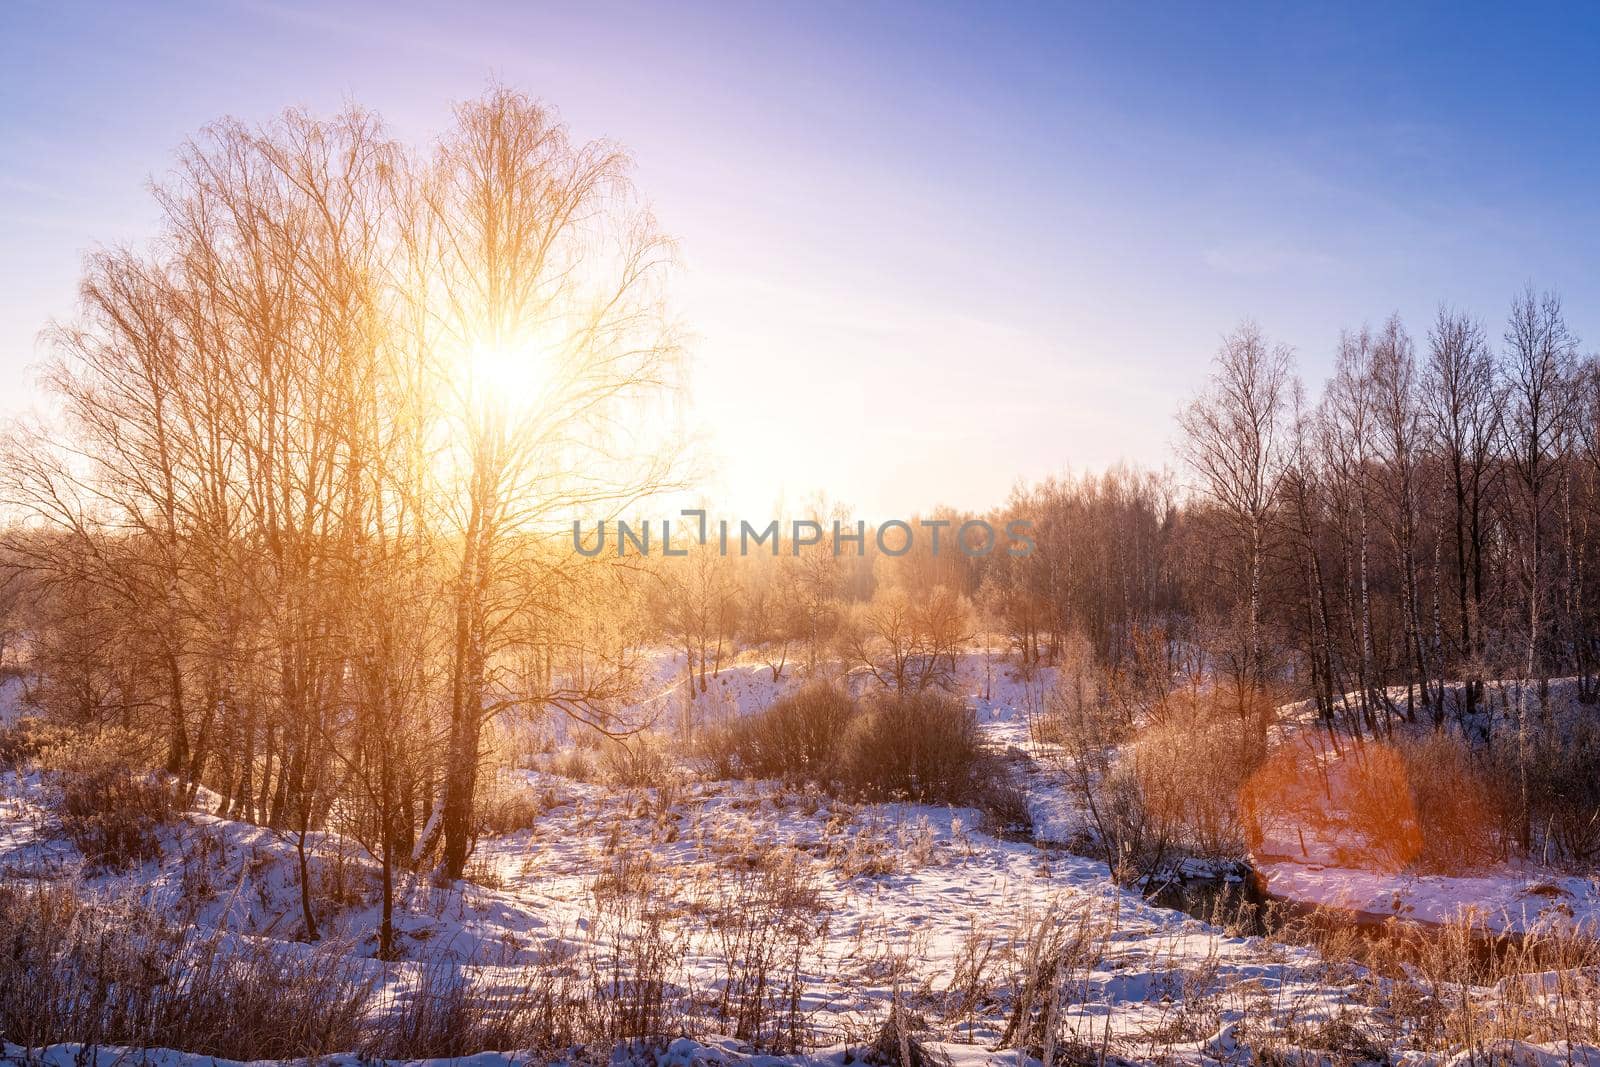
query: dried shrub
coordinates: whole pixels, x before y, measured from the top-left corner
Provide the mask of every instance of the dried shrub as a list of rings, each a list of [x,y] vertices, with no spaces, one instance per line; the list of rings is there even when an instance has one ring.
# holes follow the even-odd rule
[[[656,785],[665,781],[673,774],[673,768],[661,739],[651,734],[642,733],[625,739],[604,738],[598,752],[602,778],[610,784],[628,787],[638,787]]]
[[[545,809],[544,799],[520,781],[497,781],[477,805],[475,815],[479,833],[493,835],[507,834],[532,828]]]
[[[931,690],[926,692],[886,695],[874,700],[850,725],[839,744],[839,776],[857,795],[874,800],[900,799],[965,804],[980,801],[989,782],[1005,776],[1003,765],[984,747],[973,710],[951,697]]]
[[[689,749],[691,759],[700,773],[713,780],[727,780],[741,777],[742,770],[737,751],[742,719],[706,724],[695,735]]]
[[[31,762],[41,770],[68,773],[85,773],[114,768],[149,768],[158,766],[161,755],[160,746],[152,743],[149,737],[137,731],[117,726],[87,727],[44,719],[39,721],[38,734],[41,744]]]
[[[925,1043],[920,1033],[927,1029],[924,1021],[909,1014],[897,997],[875,1038],[862,1057],[864,1062],[879,1067],[948,1067],[950,1061]]]
[[[1131,751],[1131,767],[1146,811],[1172,841],[1189,853],[1211,857],[1240,855],[1245,846],[1239,794],[1254,763],[1247,726],[1233,716],[1213,717],[1184,714],[1171,717],[1141,733]]]
[[[20,767],[36,759],[47,746],[52,732],[44,721],[36,717],[26,716],[0,728],[0,770],[8,770]]]
[[[550,773],[578,782],[595,782],[601,777],[595,761],[591,754],[581,747],[573,746],[554,755],[549,764]]]
[[[1582,866],[1600,858],[1600,723],[1586,716],[1570,724],[1564,736],[1545,736],[1529,748],[1527,764],[1530,821],[1537,832],[1543,835],[1542,845],[1548,858]],[[1519,780],[1514,768],[1506,767],[1495,779],[1509,784]],[[1512,797],[1503,797],[1500,810],[1508,813],[1517,809]],[[1512,755],[1507,745],[1507,763]]]
[[[1037,744],[1059,746],[1073,753],[1089,748],[1101,751],[1122,743],[1131,736],[1133,716],[1128,709],[1111,700],[1108,679],[1095,660],[1092,648],[1082,633],[1072,631],[1064,637],[1057,665],[1055,682],[1038,709],[1028,717],[1030,739]]]
[[[65,831],[92,868],[111,871],[123,871],[161,857],[159,828],[174,817],[174,801],[171,788],[149,776],[137,775],[123,768],[107,766],[90,770],[59,772],[55,806]]]
[[[1122,762],[1111,767],[1089,787],[1095,838],[1113,877],[1122,885],[1138,885],[1157,873],[1170,858],[1174,847],[1172,826],[1157,817],[1146,803],[1140,780],[1130,763]]]
[[[1491,861],[1496,857],[1495,829],[1505,807],[1470,747],[1460,738],[1437,731],[1399,745],[1412,805],[1421,833],[1418,861],[1427,869],[1447,871]]]
[[[974,713],[959,700],[937,691],[878,694],[863,709],[838,685],[816,682],[755,714],[706,731],[696,751],[704,769],[717,776],[743,775],[810,782],[869,800],[908,800],[975,805],[990,813],[997,829],[1019,830],[1030,825],[1026,804],[1003,762],[984,746]]]
[[[1402,869],[1421,853],[1422,837],[1407,781],[1405,761],[1393,747],[1374,742],[1346,761],[1347,805],[1352,825],[1361,835],[1372,854],[1392,869]]]
[[[836,685],[819,681],[781,698],[760,712],[723,724],[703,738],[699,756],[718,777],[744,776],[830,782],[837,772],[836,755],[841,737],[858,712],[849,695]]]
[[[1033,816],[1028,804],[1026,792],[1004,772],[1005,767],[997,765],[997,772],[992,776],[980,776],[973,803],[984,813],[984,828],[996,836],[1019,838],[1032,841],[1034,832]]]
[[[1352,829],[1362,838],[1369,853],[1392,869],[1460,870],[1495,857],[1494,827],[1499,823],[1501,803],[1464,741],[1436,732],[1420,738],[1400,740],[1394,744],[1370,743],[1343,760],[1346,805]]]
[[[1147,882],[1180,854],[1220,857],[1235,857],[1245,850],[1247,798],[1243,796],[1252,774],[1264,759],[1263,725],[1272,713],[1272,700],[1267,694],[1222,683],[1207,689],[1187,689],[1166,695],[1160,716],[1141,731],[1134,731],[1123,709],[1110,702],[1099,689],[1073,675],[1070,685],[1059,685],[1050,703],[1049,720],[1062,748],[1060,759],[1070,785],[1083,801],[1102,854],[1118,880],[1128,885]]]

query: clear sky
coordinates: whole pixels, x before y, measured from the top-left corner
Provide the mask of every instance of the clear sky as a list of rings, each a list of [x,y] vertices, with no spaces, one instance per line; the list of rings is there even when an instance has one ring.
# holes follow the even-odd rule
[[[146,182],[165,171],[182,139],[221,114],[259,121],[292,104],[329,114],[350,99],[379,111],[402,139],[425,142],[445,124],[450,103],[479,93],[493,76],[555,105],[579,137],[612,137],[635,153],[638,182],[684,253],[678,310],[694,334],[693,405],[706,436],[710,499],[727,513],[757,514],[820,490],[877,519],[944,502],[970,507],[999,502],[1016,479],[1113,462],[1166,462],[1176,407],[1198,383],[1220,336],[1246,314],[1296,349],[1307,382],[1321,385],[1339,329],[1400,312],[1419,336],[1442,299],[1477,311],[1497,338],[1510,295],[1526,283],[1559,289],[1587,351],[1600,344],[1600,7],[1438,6],[1134,5],[429,5],[284,2],[97,6],[6,0],[0,7],[0,413],[30,406],[37,331],[50,317],[71,315],[80,255],[96,243],[138,242],[155,224]]]

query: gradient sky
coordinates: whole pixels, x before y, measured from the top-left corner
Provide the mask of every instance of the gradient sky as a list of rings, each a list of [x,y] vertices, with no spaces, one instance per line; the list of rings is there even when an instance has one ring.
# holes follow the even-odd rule
[[[182,139],[221,114],[259,121],[292,104],[329,114],[351,99],[380,112],[400,138],[425,143],[444,126],[451,102],[478,94],[493,76],[555,105],[579,137],[613,137],[635,153],[638,182],[683,251],[677,309],[694,335],[691,395],[706,440],[709,499],[727,514],[757,514],[821,490],[871,520],[944,502],[969,507],[1000,502],[1013,483],[1069,468],[1168,461],[1174,410],[1199,382],[1221,335],[1246,314],[1295,348],[1308,383],[1323,381],[1339,329],[1400,312],[1419,336],[1442,299],[1478,312],[1496,338],[1511,294],[1527,283],[1559,289],[1586,351],[1600,343],[1600,8],[1350,7],[1339,14],[1281,5],[1084,6],[768,5],[457,5],[249,3],[93,6],[5,0],[0,19],[0,414],[29,407],[39,327],[72,311],[80,255],[95,243],[139,242],[156,221],[145,183],[167,169]]]

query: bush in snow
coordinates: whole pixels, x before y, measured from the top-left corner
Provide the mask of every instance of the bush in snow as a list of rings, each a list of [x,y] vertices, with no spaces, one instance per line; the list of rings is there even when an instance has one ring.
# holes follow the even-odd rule
[[[1183,854],[1217,857],[1237,856],[1245,850],[1249,805],[1245,794],[1266,753],[1261,728],[1272,712],[1272,697],[1259,691],[1223,683],[1202,690],[1186,689],[1167,694],[1160,712],[1141,727],[1107,699],[1105,687],[1092,674],[1086,682],[1065,674],[1051,699],[1047,717],[1054,741],[1061,746],[1061,765],[1087,813],[1102,854],[1118,878],[1126,884],[1141,883]]]
[[[505,783],[495,780],[480,801],[475,817],[479,834],[501,835],[532,828],[545,809],[545,796],[535,793],[521,783]]]
[[[984,746],[974,713],[959,700],[936,690],[878,693],[863,706],[836,684],[816,683],[779,700],[762,711],[705,732],[696,747],[704,769],[717,777],[746,776],[813,782],[825,788],[873,800],[909,799],[923,802],[968,804],[984,808],[1002,828],[1027,824],[1027,810],[1003,763]]]
[[[35,759],[46,746],[48,731],[43,721],[34,717],[23,717],[8,725],[0,727],[0,769],[13,769]]]
[[[983,745],[974,712],[960,701],[935,691],[880,696],[852,721],[841,739],[838,757],[839,775],[852,790],[865,798],[882,800],[902,798],[928,802],[977,803],[984,797],[992,780],[1005,776],[1003,767]]]
[[[610,784],[631,787],[657,786],[672,777],[673,769],[664,741],[654,734],[643,732],[624,738],[601,737],[598,753],[600,765],[605,780]]]
[[[1372,857],[1393,870],[1418,869],[1447,872],[1467,869],[1500,856],[1504,832],[1515,823],[1517,777],[1509,775],[1504,786],[1495,786],[1469,745],[1454,735],[1431,731],[1419,737],[1397,736],[1392,743],[1372,742],[1346,756],[1343,790],[1351,828]]]
[[[1543,736],[1530,746],[1527,755],[1529,826],[1512,828],[1517,834],[1530,830],[1543,837],[1536,844],[1547,858],[1577,865],[1590,864],[1600,857],[1600,723],[1586,716],[1572,723],[1564,736]],[[1501,765],[1492,779],[1502,783],[1503,809],[1510,813],[1519,810],[1517,791],[1519,778],[1515,764],[1515,747],[1507,744],[1496,753]]]
[[[545,764],[550,773],[575,781],[610,784],[631,787],[657,785],[672,777],[673,767],[665,741],[659,734],[646,731],[620,737],[612,737],[600,732],[586,730],[578,734],[575,745],[547,756]]]
[[[841,687],[820,681],[781,698],[760,712],[734,720],[706,734],[700,745],[700,757],[712,773],[724,770],[756,777],[829,782],[837,773],[835,756],[841,737],[858,712],[853,700]]]
[[[1131,767],[1146,808],[1164,828],[1168,837],[1190,854],[1213,857],[1234,857],[1245,848],[1240,793],[1261,758],[1253,743],[1255,732],[1249,721],[1208,706],[1180,713],[1141,732],[1131,749]]]
[[[123,768],[108,766],[89,769],[58,772],[56,808],[65,831],[93,869],[122,871],[160,857],[161,849],[158,828],[173,818],[174,802],[170,788],[150,776],[138,775]]]

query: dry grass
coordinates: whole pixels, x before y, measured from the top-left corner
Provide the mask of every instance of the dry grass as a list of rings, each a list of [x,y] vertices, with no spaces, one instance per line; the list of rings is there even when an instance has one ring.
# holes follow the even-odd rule
[[[1467,912],[1438,929],[1393,922],[1381,930],[1358,930],[1341,914],[1317,912],[1274,923],[1276,931],[1263,947],[1269,953],[1305,947],[1315,950],[1309,970],[1302,972],[1311,989],[1342,992],[1331,1008],[1310,990],[1294,996],[1244,996],[1240,1038],[1263,1063],[1287,1063],[1319,1058],[1338,1064],[1389,1062],[1403,1050],[1448,1057],[1464,1055],[1474,1063],[1499,1063],[1507,1042],[1600,1044],[1600,946],[1587,931],[1545,929],[1518,936],[1486,934],[1480,917]],[[1236,998],[1240,986],[1222,993]]]
[[[826,941],[826,920],[821,909],[813,861],[791,850],[785,850],[752,869],[734,869],[720,875],[704,908],[711,918],[710,950],[718,972],[713,1017],[735,1037],[774,1052],[796,1051],[811,1043],[809,1018],[803,1002],[811,967],[820,957],[820,948]]]
[[[362,1038],[360,1023],[371,998],[371,986],[347,955],[347,946],[332,945],[313,951],[289,951],[271,942],[235,938],[167,920],[132,903],[88,901],[64,884],[28,887],[0,883],[0,941],[9,949],[0,955],[0,1029],[10,1041],[30,1047],[63,1041],[180,1048],[205,1055],[242,1059],[304,1057],[357,1048]]]
[[[1400,1041],[1417,1048],[1473,1052],[1481,1056],[1488,1046],[1504,1040],[1600,1042],[1600,985],[1596,984],[1600,947],[1591,937],[1568,930],[1547,929],[1520,936],[1485,936],[1476,916],[1464,915],[1438,931],[1369,940],[1356,956],[1374,978],[1365,991],[1391,1041]]]
[[[892,1002],[890,1010],[872,1043],[865,1051],[862,1057],[863,1061],[876,1067],[946,1067],[949,1060],[931,1049],[922,1038],[926,1030],[925,1022],[908,1011],[897,996]]]
[[[167,1047],[238,1059],[313,1057],[341,1051],[393,1058],[456,1056],[493,1048],[559,1056],[574,1045],[657,1047],[677,1034],[729,1033],[763,1051],[790,1053],[839,1037],[823,1033],[816,1015],[824,990],[839,991],[822,956],[829,916],[824,878],[911,872],[959,856],[960,836],[942,845],[928,819],[853,821],[855,806],[839,802],[821,858],[766,841],[753,829],[735,841],[721,832],[684,867],[667,865],[650,850],[679,794],[658,788],[615,797],[602,809],[618,826],[578,938],[555,939],[545,957],[525,966],[478,967],[440,958],[422,959],[389,994],[375,995],[372,971],[340,944],[311,947],[220,934],[125,902],[94,902],[65,886],[0,884],[0,1027],[10,1040],[34,1044],[66,1040]],[[1379,1061],[1403,1049],[1489,1058],[1505,1041],[1600,1042],[1600,952],[1592,941],[1561,930],[1487,943],[1466,918],[1439,934],[1374,938],[1322,918],[1267,924],[1281,933],[1251,946],[1249,968],[1173,941],[1164,959],[1159,938],[1121,939],[1114,906],[1056,905],[1009,925],[1014,900],[992,900],[943,969],[930,967],[927,943],[879,929],[884,949],[847,954],[855,979],[896,993],[873,1056],[888,1062],[932,1062],[928,1038],[1018,1045],[1047,1063],[1163,1062],[1193,1056],[1225,1020],[1259,1063]],[[1124,775],[1140,798],[1160,805],[1177,771],[1202,756],[1181,751],[1174,717],[1141,739],[1173,766],[1141,771],[1133,759]],[[1455,773],[1449,750],[1421,745],[1393,754],[1409,795],[1438,797]],[[1151,975],[1138,1027],[1099,1001],[1108,972]],[[84,812],[120,810],[125,782],[80,770],[53,779],[78,791]],[[317,883],[328,896],[357,903],[368,890],[361,864],[319,866]],[[213,845],[198,835],[183,856],[185,884],[212,895]],[[1212,918],[1231,931],[1258,928],[1253,916],[1219,913]],[[1188,799],[1166,817],[1187,827],[1204,826]],[[1288,967],[1278,989],[1259,978],[1266,963]],[[763,793],[751,805],[783,803]],[[1449,816],[1447,800],[1428,805]]]
[[[1025,919],[1018,945],[1013,949],[1010,1002],[1011,1007],[1000,1042],[1003,1047],[1020,1048],[1047,1064],[1056,1062],[1059,1054],[1077,1043],[1076,1034],[1065,1026],[1070,1005],[1084,1001],[1083,980],[1104,954],[1107,930],[1088,905],[1069,910],[1052,903],[1040,914]]]
[[[557,938],[544,958],[523,967],[479,967],[438,958],[423,961],[394,994],[375,996],[370,972],[341,945],[306,947],[204,932],[126,903],[92,901],[61,885],[0,888],[0,1025],[10,1040],[33,1046],[64,1040],[167,1047],[238,1059],[307,1057],[345,1050],[391,1058],[454,1056],[490,1049],[557,1055],[577,1044],[658,1048],[676,1034],[730,1033],[765,1051],[801,1051],[824,1039],[813,1019],[826,921],[817,862],[794,850],[773,848],[749,863],[624,878],[630,890],[598,893],[582,939]],[[1600,1043],[1600,946],[1568,931],[1486,941],[1467,918],[1435,934],[1361,935],[1323,916],[1297,918],[1251,949],[1247,967],[1233,967],[1179,939],[1123,942],[1114,902],[1024,910],[1015,924],[977,921],[944,974],[926,972],[925,947],[913,943],[877,977],[895,984],[893,1040],[873,1053],[886,1062],[919,1061],[929,1037],[1021,1047],[1048,1064],[1170,1061],[1194,1053],[1231,1018],[1233,1039],[1260,1063],[1380,1063],[1404,1049],[1443,1055],[1469,1052],[1485,1063],[1508,1041]],[[1138,1026],[1098,1010],[1098,982],[1128,969],[1149,975],[1149,998]],[[687,964],[691,957],[710,968],[710,982],[697,990]],[[1264,985],[1257,976],[1270,963],[1296,984]]]
[[[487,1050],[514,1050],[556,1051],[577,1040],[575,982],[556,968],[526,968],[515,982],[497,984],[474,969],[453,962],[431,961],[422,966],[415,985],[386,1007],[365,1030],[361,1047],[367,1056],[397,1059],[457,1057]]]
[[[889,823],[875,816],[862,820],[852,830],[844,827],[830,838],[825,855],[826,866],[846,881],[862,877],[878,877],[903,871],[920,870],[937,862],[938,848],[934,828],[925,815],[908,823]]]
[[[575,746],[560,751],[551,756],[548,767],[550,773],[578,782],[595,782],[600,780],[600,770],[591,753],[581,747]]]
[[[586,986],[581,1001],[582,1029],[588,1040],[611,1044],[623,1042],[657,1045],[687,1031],[692,994],[685,962],[691,948],[690,932],[669,922],[668,909],[646,889],[631,896],[620,895],[600,900],[584,959],[587,965]]]

